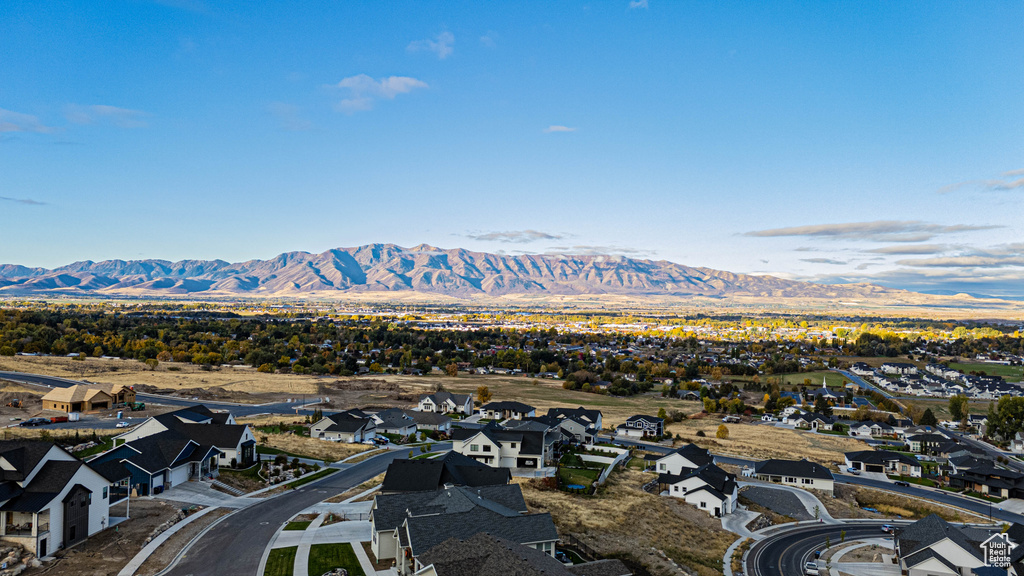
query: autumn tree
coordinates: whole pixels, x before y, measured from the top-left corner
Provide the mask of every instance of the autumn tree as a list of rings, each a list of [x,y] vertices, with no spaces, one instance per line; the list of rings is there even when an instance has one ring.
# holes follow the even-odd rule
[[[446,374],[451,377],[456,377],[458,374],[458,365],[455,363],[449,363],[445,368]]]
[[[485,404],[489,402],[492,398],[492,394],[488,387],[489,386],[479,386],[476,391],[477,398],[481,401],[480,402]]]
[[[725,424],[720,424],[717,430],[716,435],[717,439],[728,439],[729,435],[729,431]]]
[[[968,407],[968,398],[964,395],[954,395],[949,398],[949,408],[951,415],[951,419],[954,421],[959,422],[966,418],[969,412]]]

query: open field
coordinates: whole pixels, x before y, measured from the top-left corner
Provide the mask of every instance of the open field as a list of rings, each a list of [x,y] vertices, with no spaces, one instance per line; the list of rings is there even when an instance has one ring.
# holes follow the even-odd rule
[[[990,363],[950,363],[951,368],[967,373],[974,371],[979,373],[984,372],[988,375],[993,376],[1002,376],[1006,381],[1020,382],[1024,376],[1024,367]]]
[[[975,522],[988,520],[986,518],[965,510],[906,496],[883,490],[837,484],[835,490],[835,498],[821,498],[822,503],[834,518],[888,518],[919,519],[934,513],[951,522]],[[863,507],[878,509],[878,514],[863,509]]]
[[[736,539],[735,535],[723,530],[720,521],[699,510],[676,499],[662,497],[644,492],[639,487],[654,476],[633,470],[613,473],[599,497],[585,497],[545,488],[543,480],[519,478],[514,480],[522,486],[527,504],[533,512],[551,512],[560,535],[572,534],[602,554],[634,559],[647,566],[652,573],[660,575],[679,574],[657,555],[647,553],[653,546],[678,563],[688,566],[692,572],[703,575],[721,574],[721,560],[728,546]]]
[[[942,398],[915,398],[913,399],[900,399],[899,402],[905,405],[919,408],[922,412],[926,409],[930,408],[935,416],[940,420],[948,420],[952,417],[949,408],[949,400]],[[968,407],[971,414],[987,414],[988,408],[990,401],[972,401],[968,402]]]
[[[257,431],[255,433],[260,445],[278,449],[288,453],[329,462],[334,462],[364,451],[371,450],[373,446],[362,444],[350,444],[338,442],[333,442],[290,434],[268,434]],[[271,455],[264,458],[273,458]]]
[[[684,443],[692,442],[703,448],[708,448],[715,452],[759,459],[776,458],[794,459],[807,458],[827,465],[842,466],[845,452],[867,449],[865,442],[849,437],[805,432],[765,425],[747,424],[727,424],[729,439],[715,438],[718,427],[722,423],[719,418],[709,417],[668,424],[668,432],[681,435]],[[696,436],[698,431],[704,431],[705,437]]]

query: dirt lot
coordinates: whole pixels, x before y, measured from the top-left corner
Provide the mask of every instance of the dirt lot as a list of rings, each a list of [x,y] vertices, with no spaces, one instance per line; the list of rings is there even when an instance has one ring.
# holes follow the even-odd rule
[[[635,560],[644,565],[654,574],[667,575],[680,573],[651,549],[656,548],[677,562],[702,575],[721,574],[721,560],[728,547],[737,537],[722,529],[720,521],[673,498],[665,498],[644,492],[639,488],[651,476],[630,469],[612,475],[604,492],[599,497],[582,497],[551,489],[545,489],[543,479],[515,479],[522,487],[526,501],[532,512],[551,512],[560,534],[576,536],[601,554],[618,555]]]
[[[684,443],[692,442],[716,452],[750,457],[758,459],[777,458],[793,459],[806,458],[826,465],[843,466],[845,452],[867,449],[865,443],[849,437],[810,433],[764,425],[744,424],[728,424],[729,439],[716,439],[717,428],[722,424],[720,418],[708,417],[669,424],[668,431],[682,436]],[[697,431],[704,431],[705,437],[696,436]]]
[[[872,519],[887,518],[919,519],[934,513],[950,522],[987,521],[986,518],[965,510],[900,495],[888,491],[839,484],[835,486],[835,498],[820,498],[833,518],[868,518]],[[863,507],[876,508],[880,513],[874,513],[863,509]]]
[[[173,559],[186,544],[201,531],[222,517],[232,512],[232,510],[219,508],[190,523],[173,535],[150,556],[142,565],[136,573],[137,576],[153,576],[168,566]]]
[[[55,552],[56,560],[37,569],[28,570],[23,573],[30,576],[38,574],[89,576],[106,576],[115,575],[145,545],[145,539],[151,535],[153,529],[166,521],[179,511],[179,507],[157,500],[131,500],[130,505],[130,519],[113,528],[108,529],[88,539],[81,544],[63,552]]]

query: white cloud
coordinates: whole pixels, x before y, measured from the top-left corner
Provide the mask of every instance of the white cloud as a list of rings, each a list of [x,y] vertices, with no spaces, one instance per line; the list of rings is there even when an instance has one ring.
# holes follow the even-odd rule
[[[54,128],[44,125],[36,116],[0,109],[0,133],[9,132],[22,132],[49,133],[54,131]]]
[[[453,34],[445,30],[439,34],[433,39],[414,41],[407,46],[407,51],[412,52],[427,51],[435,53],[439,59],[443,60],[452,54],[454,50],[453,46],[455,39]]]
[[[497,40],[499,36],[496,32],[492,31],[488,31],[487,33],[481,36],[479,40],[482,45],[489,48],[493,48],[496,46]]]
[[[122,128],[139,128],[148,126],[144,119],[148,115],[142,111],[106,105],[82,105],[72,104],[67,107],[65,115],[70,122],[77,124],[91,124],[103,122],[107,122]]]
[[[550,125],[542,131],[545,133],[553,133],[570,132],[574,132],[578,129],[574,127],[569,127],[561,125]]]
[[[15,198],[0,196],[0,201],[4,201],[17,203],[27,205],[46,205],[46,202],[44,202],[32,199],[22,198]]]
[[[744,236],[761,237],[816,237],[830,239],[863,240],[882,242],[919,242],[928,240],[939,234],[995,229],[1002,226],[986,225],[942,225],[916,221],[873,221],[832,224],[810,225],[746,232]]]
[[[630,0],[629,5],[629,9],[636,9],[640,8],[647,9],[649,6],[649,0]]]
[[[376,99],[394,99],[397,95],[411,92],[412,90],[429,88],[428,84],[415,78],[399,76],[391,76],[376,80],[365,74],[360,74],[343,79],[334,86],[348,92],[348,97],[338,102],[335,107],[341,111],[351,113],[357,111],[371,110]]]
[[[542,240],[553,240],[562,239],[563,235],[552,234],[535,230],[528,229],[519,231],[502,231],[474,234],[466,234],[466,238],[482,241],[493,241],[505,243],[527,243]]]
[[[970,189],[978,189],[992,191],[1007,191],[1020,189],[1024,189],[1024,178],[1015,178],[1019,176],[1024,176],[1024,169],[1017,169],[1004,172],[998,177],[986,179],[969,180],[948,185],[943,187],[938,190],[938,194],[945,194],[954,192],[965,188]]]

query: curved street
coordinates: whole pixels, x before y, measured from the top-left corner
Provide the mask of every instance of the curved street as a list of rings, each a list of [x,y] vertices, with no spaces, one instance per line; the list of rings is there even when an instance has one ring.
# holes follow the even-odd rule
[[[866,538],[876,538],[882,535],[881,525],[894,523],[890,521],[872,521],[844,524],[811,524],[790,529],[758,541],[752,545],[748,553],[746,563],[746,574],[753,576],[795,576],[804,574],[804,564],[812,558],[815,551],[823,549],[826,537],[834,544],[839,544],[845,531],[845,542]]]

